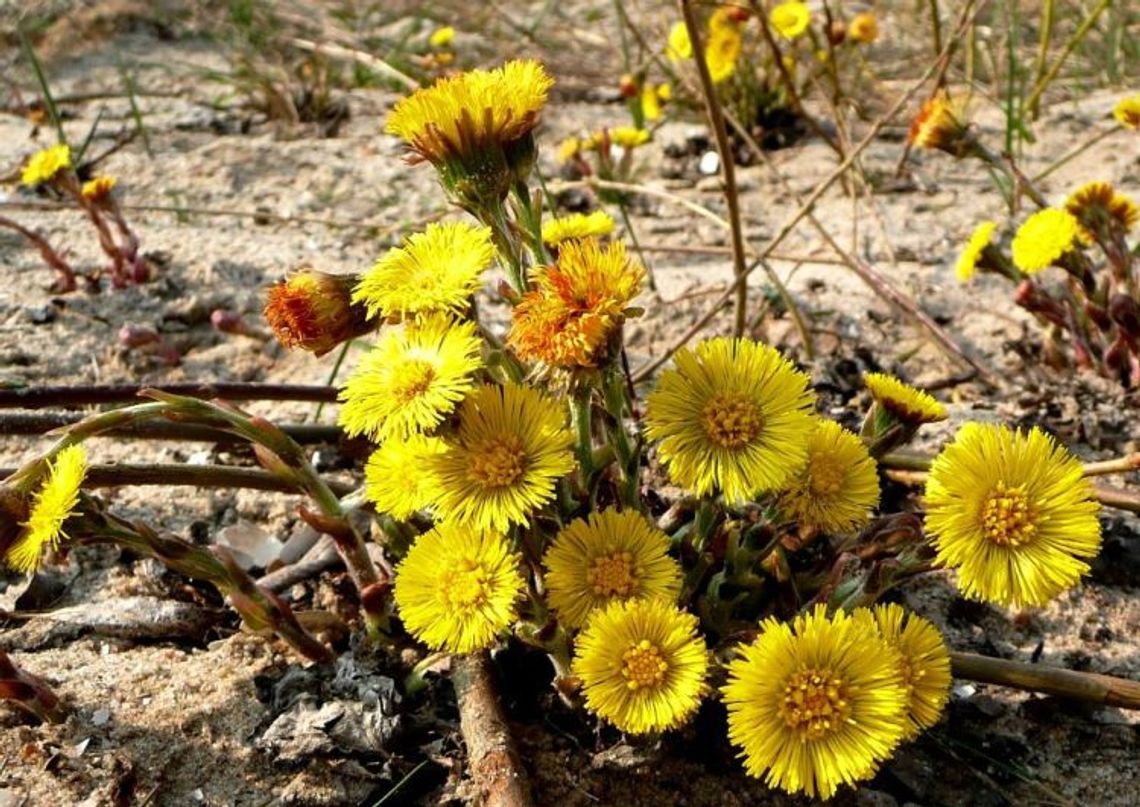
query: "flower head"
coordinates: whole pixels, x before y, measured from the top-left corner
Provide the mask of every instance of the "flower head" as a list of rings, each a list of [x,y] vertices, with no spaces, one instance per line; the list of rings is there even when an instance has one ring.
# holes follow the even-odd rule
[[[445,520],[460,522],[481,529],[505,530],[512,524],[529,524],[528,515],[554,498],[556,482],[573,469],[572,435],[565,425],[564,413],[558,402],[531,387],[509,384],[503,387],[485,384],[471,392],[460,407],[457,434],[447,440],[447,451],[431,459],[430,468],[437,478],[439,487],[437,510]]]
[[[983,252],[991,244],[994,231],[997,226],[996,222],[990,221],[982,221],[974,230],[956,262],[955,273],[958,281],[966,284],[974,275]]]
[[[674,64],[693,57],[693,49],[685,21],[678,21],[671,27],[668,37],[666,49],[666,55]]]
[[[456,32],[453,26],[448,25],[440,27],[433,31],[429,38],[429,42],[432,47],[438,48],[442,48],[446,47],[452,43]]]
[[[870,456],[865,445],[858,437],[831,420],[820,419],[808,439],[808,462],[781,495],[779,505],[783,513],[799,522],[802,527],[815,528],[832,534],[849,532],[866,524],[870,519],[872,511],[878,506],[880,493],[876,463]]]
[[[898,652],[899,667],[907,693],[907,710],[910,721],[904,739],[910,739],[937,722],[948,700],[951,681],[950,655],[942,635],[929,621],[894,604],[876,605],[872,610],[881,636],[888,646]]]
[[[864,12],[858,14],[853,17],[847,27],[846,36],[849,40],[864,44],[869,44],[875,41],[879,34],[877,19],[873,13]]]
[[[610,340],[624,320],[625,311],[640,289],[645,270],[637,261],[628,257],[623,243],[616,241],[602,247],[595,239],[568,240],[561,244],[556,263],[539,269],[532,277],[535,289],[525,294],[514,310],[512,324],[507,343],[524,360],[541,361],[552,368],[596,367],[606,356]]]
[[[99,204],[105,204],[109,199],[112,191],[118,182],[114,177],[103,175],[99,175],[83,183],[81,187],[81,195],[86,199]]]
[[[1100,545],[1099,507],[1079,461],[1041,430],[1015,431],[996,424],[967,423],[935,459],[925,487],[926,526],[937,552],[937,564],[958,569],[958,586],[966,595],[1005,605],[1040,605],[1076,584],[1089,567],[1083,559],[1096,556]]]
[[[405,437],[414,433],[430,431],[439,425],[475,385],[474,375],[481,366],[481,345],[474,322],[455,323],[442,314],[435,314],[390,330],[384,334],[363,358],[338,396],[343,403],[339,418],[340,424],[350,436],[364,434],[377,441],[393,436]]]
[[[54,462],[49,461],[46,479],[36,493],[27,521],[23,522],[21,531],[6,553],[6,559],[10,567],[20,572],[29,572],[35,570],[44,546],[58,547],[61,538],[68,538],[63,527],[78,502],[79,490],[87,470],[87,455],[82,445],[75,444],[62,449],[56,456]]]
[[[455,653],[468,653],[490,647],[516,618],[516,607],[525,590],[525,581],[520,571],[520,557],[512,552],[506,538],[499,533],[472,531],[458,525],[443,523],[418,538],[396,569],[394,596],[399,615],[408,631],[432,648]]]
[[[577,137],[568,137],[559,143],[556,153],[556,160],[560,163],[565,163],[578,156],[585,147],[581,139]]]
[[[884,373],[865,373],[864,383],[877,405],[891,413],[898,420],[911,424],[920,425],[938,422],[949,418],[945,407],[928,393],[906,384],[895,377]]]
[[[738,656],[728,665],[729,680],[722,690],[728,709],[729,739],[740,748],[747,773],[787,792],[829,799],[841,785],[868,778],[877,764],[889,756],[907,728],[907,696],[895,654],[880,637],[872,616],[864,609],[853,615],[840,612],[829,618],[824,605],[817,605],[812,611],[798,615],[791,625],[771,618],[762,623],[759,637],[751,644],[738,648]]]
[[[1066,209],[1046,208],[1031,215],[1016,232],[1011,247],[1011,257],[1016,267],[1026,274],[1034,274],[1054,264],[1067,252],[1073,248],[1081,232],[1080,222]]]
[[[413,434],[406,438],[395,436],[388,438],[373,452],[365,466],[365,496],[381,511],[402,522],[416,513],[433,505],[437,495],[437,483],[430,469],[431,458],[444,452],[445,446],[440,438]]]
[[[642,89],[640,93],[639,98],[642,114],[647,121],[655,121],[659,119],[662,113],[661,106],[661,99],[656,88],[651,84],[647,83]]]
[[[625,732],[637,734],[674,728],[684,723],[700,704],[708,663],[708,652],[697,631],[697,619],[663,600],[649,599],[614,602],[594,612],[586,628],[577,639],[572,672],[581,679],[587,709]]]
[[[780,3],[771,10],[769,17],[769,21],[774,29],[784,38],[790,40],[796,39],[804,33],[810,25],[811,13],[806,3],[793,0],[793,1]]]
[[[742,50],[742,37],[739,28],[735,25],[725,24],[711,29],[705,52],[705,58],[711,79],[714,84],[720,83],[731,77],[735,72],[736,64]]]
[[[559,532],[544,558],[549,603],[565,626],[575,628],[583,627],[592,611],[616,600],[655,598],[674,604],[680,591],[681,579],[679,564],[668,556],[669,538],[635,511],[607,510],[591,514],[587,519],[576,519]]]
[[[952,98],[943,91],[926,101],[911,125],[908,136],[909,141],[917,147],[940,150],[959,158],[965,156],[969,149],[968,126],[964,101]]]
[[[1116,120],[1124,127],[1135,130],[1140,129],[1140,94],[1138,94],[1121,99],[1114,107],[1113,114]]]
[[[587,214],[574,213],[564,217],[552,218],[542,224],[542,239],[545,244],[555,246],[569,239],[580,239],[590,237],[601,237],[611,234],[616,226],[612,217],[604,211],[600,210]]]
[[[539,62],[531,60],[512,60],[493,70],[474,70],[441,79],[431,86],[417,91],[397,103],[387,123],[386,131],[403,138],[417,155],[435,166],[446,189],[466,208],[476,211],[501,203],[513,179],[526,177],[535,157],[532,135],[553,80]]]
[[[1081,225],[1082,238],[1087,241],[1091,241],[1098,235],[1110,235],[1114,233],[1128,233],[1140,218],[1140,209],[1131,198],[1116,191],[1110,183],[1102,181],[1093,181],[1080,186],[1066,199],[1065,208]]]
[[[267,293],[264,315],[278,340],[287,347],[307,350],[318,356],[325,354],[341,343],[369,332],[375,327],[366,308],[353,303],[352,290],[358,280],[356,275],[335,275],[307,268],[297,271],[285,280],[272,286]]]
[[[426,229],[407,238],[401,246],[389,250],[362,278],[353,295],[353,302],[364,303],[370,316],[393,317],[440,311],[461,314],[466,311],[472,296],[480,287],[481,275],[492,263],[495,253],[490,229],[462,222],[430,223]]]
[[[58,144],[41,150],[32,155],[29,159],[21,174],[21,182],[26,186],[32,187],[51,180],[71,166],[71,150],[66,144]]]
[[[661,374],[655,390],[648,396],[645,420],[647,437],[658,442],[658,453],[675,481],[701,496],[718,489],[731,501],[742,501],[756,493],[780,489],[805,465],[814,398],[809,388],[810,379],[770,346],[743,339],[713,338],[677,352],[675,359],[676,367]]]
[[[582,145],[582,150],[607,152],[611,146],[618,146],[628,151],[646,143],[652,138],[648,130],[627,126],[619,126],[595,131]]]

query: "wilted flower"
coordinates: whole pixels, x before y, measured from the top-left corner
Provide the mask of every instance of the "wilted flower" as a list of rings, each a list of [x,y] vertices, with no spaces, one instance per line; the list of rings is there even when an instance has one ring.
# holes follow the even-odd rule
[[[353,302],[353,289],[359,279],[357,275],[335,275],[307,268],[299,270],[283,281],[272,286],[268,291],[264,315],[278,340],[287,347],[304,349],[320,356],[342,343],[370,332],[377,325],[369,321],[369,313],[365,306]]]
[[[908,136],[909,142],[921,148],[940,150],[959,158],[966,156],[973,145],[968,135],[968,121],[965,114],[965,105],[963,101],[951,98],[944,90],[926,101],[911,125]]]

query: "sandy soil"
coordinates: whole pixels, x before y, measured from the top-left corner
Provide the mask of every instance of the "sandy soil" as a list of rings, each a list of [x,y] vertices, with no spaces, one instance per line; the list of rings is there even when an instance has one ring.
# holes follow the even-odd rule
[[[360,271],[397,238],[391,229],[444,210],[430,170],[404,165],[399,144],[379,131],[395,93],[380,88],[347,92],[352,116],[334,139],[253,123],[239,107],[211,108],[225,89],[206,80],[207,71],[228,68],[221,45],[203,35],[204,22],[173,4],[146,13],[145,4],[93,4],[45,33],[43,50],[57,96],[121,90],[117,61],[132,64],[140,87],[165,94],[141,98],[153,158],[136,141],[99,167],[121,178],[126,203],[153,208],[128,213],[146,251],[166,254],[158,281],[118,292],[51,294],[51,274],[23,243],[0,231],[0,385],[223,380],[325,383],[331,364],[260,338],[221,334],[209,325],[215,308],[236,312],[259,329],[263,287],[302,264],[337,272]],[[380,749],[333,743],[297,761],[265,735],[305,692],[320,700],[336,684],[316,670],[293,692],[293,673],[303,666],[286,648],[240,632],[227,615],[175,640],[52,631],[25,619],[10,620],[0,642],[23,667],[46,678],[73,710],[61,726],[35,726],[0,705],[0,805],[151,805],[373,804],[407,775],[407,782],[387,803],[435,803],[462,801],[461,751],[450,687],[438,684],[400,706],[404,722]],[[935,447],[968,417],[1046,425],[1089,460],[1140,448],[1136,398],[1100,380],[1052,375],[1023,359],[1027,318],[1009,302],[1006,286],[986,276],[964,289],[951,276],[957,247],[980,217],[1001,215],[1001,199],[983,177],[936,153],[912,157],[912,181],[885,185],[853,222],[851,201],[835,188],[818,203],[816,214],[834,236],[921,303],[969,353],[1004,381],[995,395],[972,383],[947,383],[961,372],[920,332],[840,265],[782,260],[772,262],[810,318],[817,358],[810,362],[788,318],[770,310],[754,331],[804,362],[833,407],[859,407],[858,374],[880,366],[918,383],[942,386],[954,419],[923,435],[922,446]],[[961,682],[945,723],[899,754],[868,787],[836,800],[846,804],[1133,804],[1140,781],[1140,714],[1081,707]],[[691,727],[660,742],[630,746],[517,681],[511,709],[542,805],[795,804],[740,775],[712,704]],[[1043,609],[1019,614],[964,602],[944,578],[903,592],[908,603],[939,623],[955,648],[1140,678],[1140,554],[1136,518],[1108,518],[1105,554],[1087,584]],[[154,488],[108,491],[114,509],[187,536],[206,536],[227,525],[247,522],[284,538],[296,528],[295,501],[276,495]],[[731,277],[730,260],[661,251],[650,254],[661,294],[626,334],[634,367],[654,357],[706,309],[712,288]],[[88,604],[94,610],[132,596],[162,597],[198,610],[219,608],[217,597],[150,563],[85,549],[57,577],[68,586],[32,610]],[[695,125],[668,123],[646,149],[641,180],[723,212],[719,185],[696,170],[698,155],[673,158]],[[555,54],[551,63],[560,80],[540,137],[545,146],[582,128],[625,120],[622,108],[582,89],[594,78]],[[1067,151],[1106,116],[1119,92],[1096,91],[1050,107],[1023,164],[1031,173]],[[1114,135],[1047,179],[1044,191],[1058,200],[1078,182],[1100,177],[1140,195],[1140,161],[1135,140]],[[645,245],[728,245],[724,231],[667,200],[647,198],[635,205],[633,224]],[[739,168],[748,240],[763,244],[797,205],[760,165]],[[89,268],[102,260],[92,233],[78,214],[14,209],[8,212],[68,249],[74,265]],[[98,440],[97,460],[249,462],[242,453],[191,443],[142,444]],[[125,97],[67,104],[66,130],[74,143],[101,114],[94,154],[134,124]],[[810,138],[772,156],[797,193],[807,193],[835,164],[826,145]],[[16,114],[0,114],[0,170],[7,176],[51,136]],[[116,335],[123,324],[153,327],[183,355],[179,366],[121,347]],[[902,149],[900,124],[865,152],[868,175],[891,176]],[[287,593],[301,603],[329,602],[344,580],[330,574]],[[46,443],[30,437],[0,440],[0,468],[33,457]],[[783,255],[827,258],[828,251],[803,225],[780,247]],[[283,422],[313,421],[312,404],[261,403],[249,408]],[[378,676],[403,677],[398,661],[343,645],[344,662],[377,664]],[[10,182],[0,194],[4,203],[40,202]],[[286,221],[195,212],[206,209],[269,213]],[[25,585],[9,576],[2,606],[11,609]],[[731,323],[726,310],[707,330],[726,333]],[[29,94],[32,80],[22,67],[12,78]],[[876,88],[888,100],[904,85],[894,82]],[[996,133],[1000,120],[983,115],[982,128]],[[7,67],[19,58],[12,46],[0,56]],[[767,291],[756,273],[754,300]]]

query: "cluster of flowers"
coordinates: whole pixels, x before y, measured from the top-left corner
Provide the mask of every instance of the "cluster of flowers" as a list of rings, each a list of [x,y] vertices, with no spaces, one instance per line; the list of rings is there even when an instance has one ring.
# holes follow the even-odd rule
[[[114,194],[116,179],[101,174],[82,183],[73,168],[71,148],[63,143],[42,149],[31,156],[22,171],[21,183],[30,188],[47,188],[75,202],[95,228],[101,248],[110,260],[109,275],[114,288],[121,288],[131,283],[145,282],[149,276],[148,266],[139,252],[139,241],[129,227]],[[53,249],[43,237],[9,220],[0,218],[0,226],[8,225],[29,239],[39,250],[46,263],[58,273],[55,286],[57,291],[72,291],[76,286],[77,274],[60,253]],[[89,273],[84,276],[90,284],[97,285],[100,273]]]
[[[439,652],[470,653],[493,648],[509,634],[550,654],[562,694],[580,692],[588,710],[632,735],[676,728],[687,721],[710,692],[716,666],[728,671],[720,693],[729,710],[729,732],[749,772],[784,790],[829,798],[839,786],[870,777],[901,741],[936,723],[949,694],[950,656],[932,623],[896,605],[873,605],[888,586],[936,567],[954,568],[963,593],[1005,605],[1041,604],[1076,584],[1100,546],[1098,503],[1078,461],[1041,431],[1019,432],[994,424],[968,423],[933,462],[924,493],[926,531],[901,528],[900,514],[873,515],[881,499],[877,459],[910,441],[921,426],[948,417],[936,399],[885,374],[866,375],[873,402],[858,435],[817,414],[809,377],[770,346],[745,339],[713,338],[680,350],[640,408],[623,364],[621,333],[645,273],[619,242],[606,242],[614,222],[597,214],[542,221],[542,204],[526,187],[536,153],[533,134],[552,81],[538,62],[524,61],[447,78],[398,102],[386,126],[438,172],[444,191],[476,220],[432,224],[387,253],[361,277],[331,277],[308,269],[272,288],[265,314],[284,342],[320,352],[375,329],[383,330],[343,387],[340,421],[345,430],[378,443],[366,466],[366,495],[380,514],[395,567],[393,600],[406,631]],[[512,306],[511,328],[502,342],[481,324],[474,299],[496,256],[510,281],[498,290]],[[662,473],[687,493],[657,521],[649,515]],[[826,559],[822,568],[796,554],[811,542]],[[776,595],[794,577],[799,583],[791,610]]]
[[[1014,301],[1032,314],[1049,334],[1046,359],[1054,366],[1068,366],[1063,346],[1066,341],[1076,367],[1096,370],[1129,386],[1140,385],[1140,294],[1134,250],[1127,239],[1140,217],[1136,202],[1105,181],[1091,181],[1073,190],[1061,205],[1051,206],[1037,193],[1038,210],[1027,217],[1013,235],[1007,254],[1001,247],[997,221],[987,220],[976,226],[956,263],[957,279],[967,283],[979,270],[1000,275],[1016,286]],[[994,156],[980,142],[969,121],[964,101],[941,94],[927,102],[911,126],[910,139],[917,146],[945,151],[959,158],[973,157],[995,163]],[[1140,130],[1140,96],[1122,99],[1113,110],[1120,127]],[[1043,271],[1054,267],[1063,271],[1059,281],[1047,287],[1041,280]]]

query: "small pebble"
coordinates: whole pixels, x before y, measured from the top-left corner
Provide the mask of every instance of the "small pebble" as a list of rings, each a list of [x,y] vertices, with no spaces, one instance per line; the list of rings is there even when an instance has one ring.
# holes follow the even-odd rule
[[[718,173],[720,166],[719,154],[715,151],[707,151],[701,156],[698,167],[699,172],[703,175],[709,176]]]
[[[111,714],[108,709],[98,709],[93,713],[92,720],[92,724],[97,727],[101,727],[106,725],[110,722]]]

